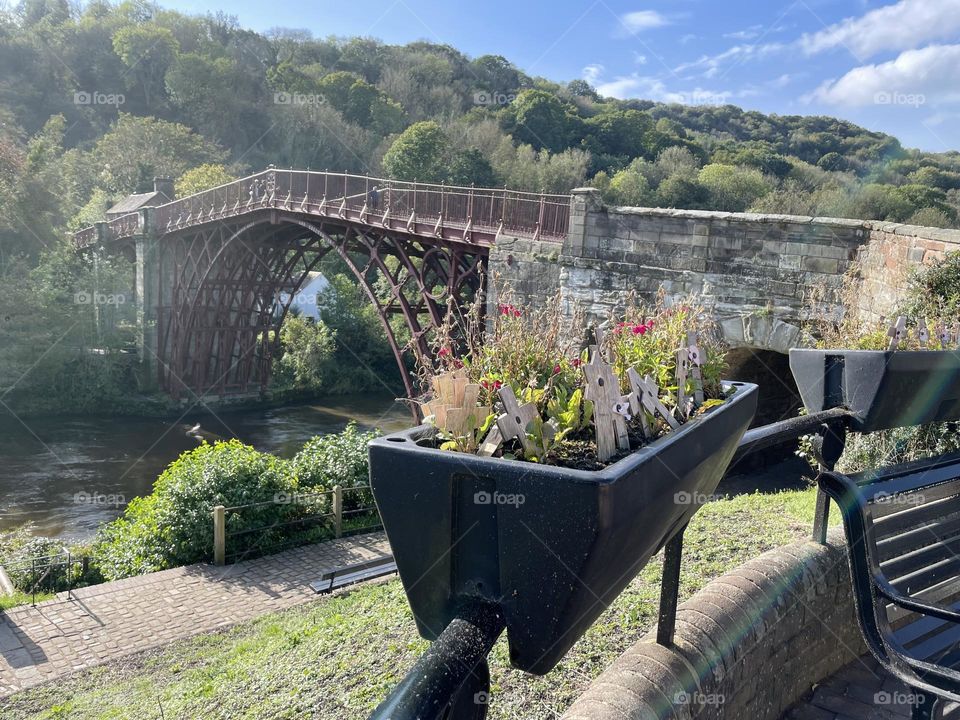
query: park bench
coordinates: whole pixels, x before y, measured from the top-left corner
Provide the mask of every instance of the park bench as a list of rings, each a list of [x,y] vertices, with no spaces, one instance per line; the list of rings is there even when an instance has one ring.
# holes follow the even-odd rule
[[[913,690],[913,718],[933,718],[941,699],[960,701],[960,452],[928,460],[912,462],[878,471],[872,470],[850,475],[828,471],[819,474],[818,485],[841,509],[849,550],[851,576],[858,619],[867,646],[883,667]]]
[[[336,589],[392,573],[397,571],[396,563],[392,556],[384,555],[362,562],[325,571],[321,575],[320,579],[309,585],[318,594],[334,592]]]

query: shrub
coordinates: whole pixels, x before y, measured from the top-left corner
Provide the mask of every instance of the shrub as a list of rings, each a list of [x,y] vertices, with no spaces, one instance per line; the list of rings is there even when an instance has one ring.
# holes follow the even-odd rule
[[[104,576],[110,580],[196,562],[209,558],[212,553],[212,530],[211,509],[216,505],[233,506],[255,503],[266,503],[227,515],[228,554],[250,549],[252,539],[236,533],[294,520],[302,511],[302,507],[283,501],[296,493],[296,482],[290,462],[256,450],[235,440],[204,446],[184,454],[167,468],[156,482],[153,494],[133,500],[121,517],[100,529],[95,547],[98,563]],[[265,547],[277,539],[281,530],[256,533],[252,543]]]
[[[304,493],[328,491],[338,484],[345,489],[369,485],[369,472],[367,447],[371,440],[379,436],[379,431],[360,431],[355,422],[351,422],[341,433],[315,437],[306,443],[302,450],[293,458],[292,463],[299,487]],[[345,492],[344,497],[344,509],[352,509],[368,505],[372,502],[369,492]]]

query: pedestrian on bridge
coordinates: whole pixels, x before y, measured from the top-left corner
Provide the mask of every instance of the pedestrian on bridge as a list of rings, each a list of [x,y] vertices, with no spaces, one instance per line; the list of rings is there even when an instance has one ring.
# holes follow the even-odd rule
[[[370,209],[379,209],[380,193],[379,189],[377,185],[373,185],[368,192],[367,204]]]

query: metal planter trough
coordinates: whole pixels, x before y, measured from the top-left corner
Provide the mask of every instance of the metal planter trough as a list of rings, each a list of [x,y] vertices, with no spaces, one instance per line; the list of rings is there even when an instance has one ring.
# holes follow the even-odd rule
[[[866,432],[954,419],[960,415],[960,352],[923,350],[913,351],[899,351],[794,349],[790,351],[790,366],[805,406],[810,413],[841,407],[851,411],[850,429]]]
[[[736,391],[726,403],[602,470],[594,472],[441,451],[432,447],[432,428],[423,426],[374,440],[369,449],[372,488],[420,634],[433,641],[470,606],[496,607],[508,634],[512,665],[538,675],[549,671],[665,543],[681,531],[718,484],[757,408],[757,386],[735,382]]]

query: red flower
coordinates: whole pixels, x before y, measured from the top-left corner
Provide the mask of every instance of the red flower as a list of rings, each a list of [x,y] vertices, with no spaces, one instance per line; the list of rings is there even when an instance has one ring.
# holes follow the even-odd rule
[[[575,368],[579,368],[582,364],[582,360],[580,358],[576,358],[571,361],[571,365]]]
[[[449,348],[444,347],[439,350],[438,355],[440,357],[445,357],[451,353],[449,352],[451,352]]]
[[[636,335],[644,335],[647,331],[648,328],[645,325],[641,324],[633,327],[633,333]]]
[[[654,321],[655,320],[651,319],[646,323],[648,331],[649,330],[653,330],[652,329],[654,326]]]
[[[558,364],[554,366],[553,373],[555,375],[560,373],[561,371],[561,366]]]
[[[495,390],[498,390],[502,388],[503,384],[501,381],[497,380],[496,382],[495,380],[494,386]]]
[[[460,369],[464,367],[464,363],[459,359],[454,359],[452,360],[452,364],[453,364],[455,368]]]
[[[521,311],[512,305],[508,304],[499,304],[498,307],[499,314],[514,317],[521,317]]]

